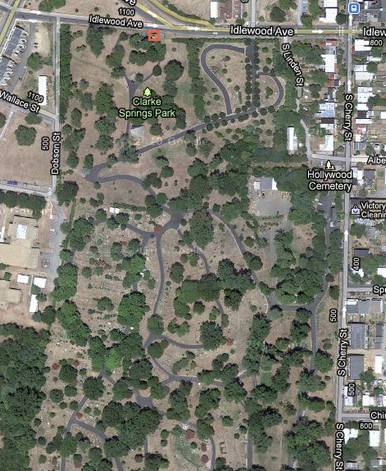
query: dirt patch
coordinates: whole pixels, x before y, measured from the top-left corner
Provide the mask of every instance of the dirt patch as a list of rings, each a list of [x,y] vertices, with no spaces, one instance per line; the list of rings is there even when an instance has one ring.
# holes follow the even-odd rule
[[[37,23],[35,34],[35,45],[34,49],[41,55],[46,58],[52,54],[52,23]]]
[[[235,52],[227,50],[213,50],[207,54],[207,64],[211,70],[216,75],[226,88],[229,94],[233,112],[237,108],[241,108],[245,103],[246,98],[244,86],[246,80],[245,73],[246,58],[245,54]],[[213,82],[211,82],[210,91],[210,110],[216,101],[220,103],[224,107],[219,111],[225,111],[225,107],[222,93],[217,88]],[[236,42],[236,46],[242,47],[242,44]]]
[[[194,3],[186,2],[186,0],[169,0],[169,3],[185,13],[197,16],[203,19],[208,19],[210,12],[210,0],[202,0],[199,2]]]
[[[40,186],[49,186],[51,178],[50,173],[50,152],[41,152],[41,138],[44,136],[50,136],[51,132],[51,127],[43,122],[38,125],[33,125],[37,132],[33,145],[29,146],[18,146],[16,139],[15,132],[19,125],[26,125],[24,118],[25,114],[15,112],[2,140],[0,142],[0,154],[2,157],[0,160],[0,173],[3,180],[15,180],[16,175],[19,182],[33,184]]]
[[[311,223],[307,225],[293,225],[293,238],[292,247],[296,252],[300,254],[305,253],[306,248],[312,246],[312,240],[315,235],[315,231],[312,229],[312,225]]]
[[[65,6],[61,8],[56,9],[53,11],[60,11],[60,12],[73,14],[75,13],[80,16],[87,16],[90,14],[98,14],[104,16],[108,14],[114,17],[118,17],[118,7],[125,7],[124,3],[120,1],[114,0],[111,2],[107,2],[103,0],[93,0],[92,6],[86,2],[80,2],[76,0],[67,0]],[[25,5],[25,8],[28,8],[36,10],[36,0],[34,1],[28,0]]]

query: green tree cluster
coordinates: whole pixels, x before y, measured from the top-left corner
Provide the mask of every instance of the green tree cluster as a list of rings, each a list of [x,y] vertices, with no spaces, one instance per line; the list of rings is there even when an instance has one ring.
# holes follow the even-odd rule
[[[4,191],[0,190],[0,204],[3,204],[9,208],[19,207],[32,210],[33,216],[36,219],[40,219],[42,212],[46,205],[45,198],[40,196],[14,192],[12,191]]]
[[[56,192],[57,198],[60,205],[68,205],[74,201],[76,197],[79,190],[79,187],[77,183],[73,181],[62,181],[57,183]]]
[[[71,68],[71,62],[72,58],[71,49],[73,39],[70,25],[66,25],[62,24],[60,27],[60,41],[61,45],[60,52],[60,105],[59,109],[60,113],[60,121],[62,124],[65,120],[67,113],[70,99],[73,95],[73,90]],[[47,3],[51,3],[52,0],[47,0]],[[55,1],[61,1],[63,0],[53,0]],[[63,1],[65,5],[65,1]]]
[[[260,372],[261,356],[265,349],[265,339],[269,334],[271,328],[270,321],[264,314],[260,313],[253,316],[251,325],[249,330],[249,334],[246,351],[243,358],[242,363],[250,374],[256,374]]]
[[[81,315],[75,303],[70,301],[66,301],[61,307],[58,311],[57,316],[60,323],[65,330],[69,340],[77,345],[82,346],[86,345],[90,335],[90,329],[87,324],[82,321]]]
[[[166,45],[160,42],[152,43],[145,38],[138,34],[135,34],[130,37],[129,42],[132,49],[129,56],[129,61],[131,64],[135,64],[139,66],[143,66],[148,62],[161,62],[165,58],[166,52]]]
[[[78,274],[78,270],[77,266],[71,263],[67,263],[58,267],[58,277],[55,279],[54,284],[55,285],[54,290],[52,294],[53,298],[57,301],[66,300],[72,297],[76,294],[77,286]]]
[[[75,220],[70,230],[67,235],[67,240],[69,245],[73,251],[83,251],[87,243],[91,241],[91,236],[94,230],[93,224],[88,220],[84,218],[79,218]]]
[[[34,53],[31,53],[27,60],[27,66],[36,72],[42,68],[44,64],[44,60],[42,56],[37,52],[32,52]]]
[[[190,418],[190,414],[188,404],[188,397],[190,393],[192,388],[192,384],[188,382],[181,382],[178,388],[171,392],[169,398],[169,404],[170,406],[166,413],[167,418],[170,420],[186,421]]]
[[[36,444],[35,432],[32,427],[32,421],[39,411],[46,395],[41,391],[45,383],[45,370],[47,357],[45,351],[50,338],[49,333],[43,329],[37,331],[32,328],[22,328],[14,324],[2,324],[0,328],[1,341],[0,346],[1,357],[0,366],[1,390],[2,397],[0,407],[0,412],[2,443],[0,450],[0,462],[3,469],[18,471],[27,471],[29,467],[29,452]]]
[[[64,7],[66,4],[66,0],[44,0],[39,3],[39,10],[44,11],[50,12],[56,9]]]
[[[125,50],[123,46],[118,43],[113,49],[111,53],[106,57],[106,62],[108,66],[112,69],[111,74],[113,78],[119,78],[123,76],[125,72],[125,68],[121,65],[125,55]]]
[[[199,210],[194,212],[190,220],[190,230],[184,234],[184,239],[189,243],[195,242],[200,248],[205,248],[209,243],[213,241],[214,231],[212,218],[208,212],[204,210]]]
[[[309,420],[306,416],[294,424],[290,432],[287,433],[285,437],[286,446],[291,456],[297,461],[300,468],[309,471],[315,471],[326,468],[331,463],[330,454],[330,450],[322,439],[324,432],[324,426],[315,420]]]
[[[35,141],[37,133],[36,129],[31,127],[27,127],[23,125],[19,125],[17,129],[15,130],[15,134],[18,145],[23,146],[32,146]]]
[[[124,295],[118,307],[118,322],[121,324],[128,325],[134,328],[138,328],[140,322],[145,314],[149,309],[146,303],[146,298],[144,294],[136,291],[133,291],[128,294]]]
[[[103,37],[103,27],[101,27],[94,25],[89,25],[86,36],[86,42],[95,56],[98,57],[101,53],[104,48]]]
[[[206,321],[200,325],[200,340],[205,350],[214,350],[218,348],[225,343],[226,343],[226,339],[223,335],[223,331],[221,326],[212,321]]]
[[[121,409],[117,405],[112,406],[110,402],[105,408],[109,408],[107,412],[102,411],[102,419],[109,421],[113,420],[117,434],[111,438],[107,439],[104,446],[105,453],[108,458],[122,456],[126,455],[129,451],[142,446],[146,439],[147,435],[154,433],[157,429],[161,420],[161,416],[157,410],[153,408],[142,408],[134,402],[127,402]],[[117,410],[121,412],[120,417],[117,417]]]

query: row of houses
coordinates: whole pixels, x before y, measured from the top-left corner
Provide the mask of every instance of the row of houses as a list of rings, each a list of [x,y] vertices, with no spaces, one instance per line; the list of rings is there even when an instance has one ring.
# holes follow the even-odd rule
[[[348,380],[355,381],[360,379],[361,375],[366,369],[371,368],[375,374],[380,376],[384,375],[383,356],[384,332],[384,318],[386,306],[382,298],[349,298],[346,302],[346,312],[348,324],[349,334],[348,367]],[[367,253],[367,249],[360,249],[356,249],[356,254],[362,254],[362,250]],[[375,355],[373,350],[380,350]]]
[[[360,12],[357,16],[358,21],[363,22],[371,23],[380,22],[386,22],[386,0],[361,0],[357,3],[360,3]],[[339,4],[338,0],[322,0],[322,9],[323,15],[319,19],[320,22],[325,23],[336,23],[336,17],[339,12]]]
[[[327,92],[324,97],[324,99],[319,105],[319,110],[315,117],[320,121],[320,127],[325,131],[324,140],[319,146],[319,151],[327,153],[332,153],[335,145],[336,111],[337,104],[336,95],[336,88],[340,85],[340,80],[337,71],[337,39],[332,39],[321,45],[325,51],[322,55],[323,63],[319,66],[327,75],[328,79],[327,86]]]
[[[5,86],[12,77],[18,60],[23,52],[27,44],[28,34],[24,29],[19,26],[15,26],[9,36],[2,55],[0,58],[0,85]]]
[[[381,144],[375,149],[378,144],[374,139],[369,140],[369,129],[374,133],[374,119],[386,120],[386,108],[375,115],[371,101],[383,87],[384,83],[378,83],[375,68],[381,61],[381,56],[371,56],[371,50],[370,41],[366,39],[355,39],[353,51],[355,55],[354,74],[356,89],[355,96],[356,100],[352,123],[354,135],[354,151],[362,154],[370,143],[378,153],[386,150],[386,142]],[[336,89],[341,84],[337,70],[337,39],[330,39],[320,46],[325,50],[322,55],[323,63],[319,67],[328,75],[327,90],[315,116],[324,132],[324,139],[319,145],[319,151],[325,153],[333,153],[336,147],[335,139],[337,131],[337,102]]]

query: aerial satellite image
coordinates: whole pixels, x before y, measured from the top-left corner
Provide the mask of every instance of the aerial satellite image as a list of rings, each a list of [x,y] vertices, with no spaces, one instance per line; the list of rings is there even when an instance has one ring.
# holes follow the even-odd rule
[[[0,0],[0,471],[386,471],[386,75],[386,0],[37,0]]]

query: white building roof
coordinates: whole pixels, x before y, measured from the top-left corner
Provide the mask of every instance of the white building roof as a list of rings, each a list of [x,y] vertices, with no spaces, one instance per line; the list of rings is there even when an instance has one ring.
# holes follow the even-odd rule
[[[327,123],[323,123],[319,125],[323,129],[327,129],[325,130],[330,131],[330,134],[332,134],[335,128],[335,124]]]
[[[30,313],[34,313],[37,312],[38,308],[38,304],[37,297],[36,295],[32,294],[30,300],[29,311]]]
[[[370,82],[373,80],[374,76],[374,74],[370,72],[364,71],[355,71],[355,77],[356,81],[365,82],[363,81]]]
[[[47,280],[46,278],[39,277],[35,277],[33,281],[33,284],[38,287],[43,289],[44,288],[45,288]]]
[[[17,282],[23,284],[28,284],[29,280],[30,277],[28,275],[18,274],[17,277]]]
[[[363,407],[367,407],[372,406],[375,404],[375,398],[369,394],[363,394],[362,399],[362,403]]]
[[[344,399],[344,406],[347,407],[353,407],[354,405],[354,398],[350,396],[345,396]]]
[[[331,73],[335,72],[336,59],[336,55],[332,54],[322,54],[322,56],[321,56],[325,64],[325,72],[327,73]]]
[[[327,23],[335,23],[337,14],[338,12],[338,8],[325,8],[325,17],[320,17],[319,20],[320,22]]]
[[[369,40],[361,39],[355,39],[354,46],[354,50],[359,52],[364,51],[371,51],[371,48],[369,44]]]
[[[334,149],[334,136],[332,135],[326,135],[324,138],[324,143],[319,146],[321,151],[326,152],[332,152]]]
[[[381,111],[380,114],[380,119],[386,119],[386,111]]]
[[[110,213],[113,214],[119,214],[120,210],[119,208],[114,207],[110,207],[109,210]]]
[[[381,355],[375,355],[374,367],[374,371],[376,375],[377,374],[381,375],[383,372],[383,356]]]
[[[381,439],[381,431],[379,430],[370,430],[369,433],[369,443],[370,447],[379,447]]]
[[[28,226],[24,224],[19,224],[17,225],[16,234],[16,238],[19,239],[26,239],[27,232]]]
[[[374,96],[373,92],[371,87],[358,87],[357,99],[359,103],[367,103],[370,97]],[[360,89],[364,89],[366,88],[370,88],[370,92],[369,90],[364,91],[366,90],[361,91]]]
[[[358,274],[362,279],[364,276],[364,271],[361,267],[359,270],[354,273]]]
[[[319,104],[319,109],[320,111],[329,110],[335,110],[336,106],[336,103],[334,102],[323,102]]]
[[[358,87],[358,93],[372,93],[372,87],[370,86],[360,86],[362,87]]]
[[[254,190],[257,191],[262,191],[277,190],[277,183],[275,179],[270,177],[260,177],[260,178],[256,180],[253,184]]]
[[[344,388],[344,405],[347,407],[352,407],[354,405],[354,401],[352,396],[348,396],[348,388],[346,385]]]
[[[218,18],[219,14],[219,3],[217,2],[211,2],[210,5],[210,18]]]
[[[330,8],[337,7],[338,5],[338,0],[324,0],[323,3],[323,7],[326,8]]]
[[[357,179],[359,185],[362,185],[363,183],[363,170],[356,167],[352,167],[353,173],[353,177]]]
[[[288,128],[287,126],[287,151],[290,152],[294,152],[295,150],[295,135],[294,128],[293,126],[289,126]]]
[[[354,298],[349,298],[348,300],[347,298],[346,304],[349,305],[357,305],[358,303],[358,299]]]
[[[38,80],[38,93],[44,97],[44,98],[43,102],[39,103],[43,106],[47,105],[47,76],[43,75],[39,75]]]
[[[344,431],[344,439],[346,444],[350,438],[357,438],[359,433],[359,431],[358,429],[350,428],[351,429],[345,428]]]

